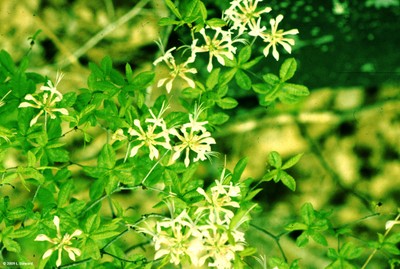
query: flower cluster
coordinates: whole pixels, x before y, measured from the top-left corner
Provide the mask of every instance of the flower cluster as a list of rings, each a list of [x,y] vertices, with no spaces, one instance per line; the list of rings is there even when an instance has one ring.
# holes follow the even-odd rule
[[[19,109],[20,108],[32,107],[41,110],[30,122],[30,126],[36,124],[40,116],[44,113],[45,117],[45,122],[47,122],[47,116],[49,115],[51,119],[55,119],[57,117],[54,113],[58,112],[64,115],[68,115],[68,110],[64,108],[56,108],[56,104],[61,101],[63,97],[61,93],[57,89],[56,87],[63,77],[63,73],[58,73],[56,79],[55,86],[49,79],[46,86],[44,85],[39,88],[42,92],[35,96],[31,94],[27,94],[24,99],[29,102],[23,102],[19,105]]]
[[[151,235],[155,246],[155,259],[166,257],[170,263],[177,265],[181,265],[187,262],[197,267],[206,265],[211,268],[225,269],[232,268],[232,264],[238,252],[243,251],[246,245],[245,237],[243,232],[239,230],[241,225],[245,222],[250,219],[249,215],[250,209],[243,215],[241,219],[233,224],[232,220],[240,206],[238,200],[241,194],[240,186],[231,183],[225,184],[224,172],[221,178],[215,181],[215,185],[207,192],[202,188],[198,188],[197,192],[205,198],[200,203],[196,204],[192,210],[185,209],[177,216],[170,218],[165,218],[155,224],[155,228],[147,227],[137,227],[140,232]]]
[[[62,262],[62,251],[65,250],[68,254],[69,258],[75,262],[75,256],[81,256],[81,251],[77,248],[71,246],[72,244],[71,240],[75,237],[82,235],[82,231],[77,229],[70,235],[67,233],[62,236],[60,230],[60,220],[58,216],[54,216],[53,222],[56,228],[57,232],[57,238],[51,238],[44,234],[38,234],[34,241],[47,241],[51,243],[56,246],[49,249],[43,254],[42,259],[45,259],[51,256],[54,251],[58,251],[58,257],[56,262],[56,266],[59,267]]]
[[[279,53],[277,50],[277,44],[282,45],[287,52],[291,54],[291,48],[295,43],[295,39],[284,37],[287,35],[295,35],[300,32],[296,29],[286,31],[278,29],[278,25],[283,19],[283,15],[279,15],[274,19],[270,19],[270,30],[268,30],[266,26],[261,26],[261,14],[268,13],[272,10],[269,6],[258,11],[258,3],[263,1],[261,0],[234,0],[231,3],[231,7],[224,12],[224,19],[231,24],[233,29],[238,29],[239,34],[246,33],[251,36],[260,37],[264,42],[268,43],[263,52],[266,58],[269,54],[270,49],[272,46],[272,55],[278,62],[279,58]]]
[[[147,127],[143,128],[139,119],[133,121],[135,128],[129,128],[127,132],[135,144],[132,148],[129,145],[129,156],[132,157],[136,156],[140,148],[144,146],[149,149],[149,159],[158,159],[160,155],[159,151],[159,147],[173,151],[171,161],[175,161],[184,153],[185,156],[184,163],[187,168],[191,162],[190,153],[193,152],[196,154],[192,159],[193,162],[206,159],[211,152],[211,145],[216,143],[215,139],[211,137],[211,133],[203,126],[208,125],[208,121],[199,121],[199,116],[203,110],[196,107],[194,113],[189,115],[189,122],[177,127],[172,127],[168,128],[162,116],[169,107],[163,104],[157,116],[150,110],[151,118],[144,119]],[[123,140],[128,139],[121,128],[114,133],[113,138],[117,140]],[[170,136],[176,137],[177,143],[172,140]]]
[[[218,63],[225,66],[225,58],[232,60],[237,50],[234,44],[238,42],[245,43],[244,35],[261,38],[267,44],[263,51],[265,58],[269,55],[271,47],[273,56],[278,62],[279,58],[279,53],[277,49],[277,45],[281,45],[289,53],[291,53],[291,48],[295,43],[295,39],[286,37],[288,35],[295,35],[299,33],[298,29],[293,29],[286,31],[278,29],[278,25],[283,19],[283,15],[279,15],[275,18],[269,19],[270,29],[265,25],[262,24],[262,15],[271,12],[271,7],[258,8],[258,4],[263,0],[232,0],[228,9],[224,11],[223,19],[230,27],[226,30],[220,27],[214,27],[206,26],[199,31],[199,33],[205,41],[202,41],[194,35],[190,46],[191,54],[182,64],[176,64],[175,58],[171,52],[177,49],[174,46],[152,64],[156,65],[164,61],[170,71],[168,77],[160,79],[157,85],[159,87],[166,85],[167,92],[170,93],[174,81],[176,77],[180,77],[185,80],[190,87],[195,88],[195,82],[187,74],[197,74],[197,69],[188,65],[195,62],[198,53],[208,52],[209,56],[207,71],[211,72],[213,68],[213,58],[217,59]]]

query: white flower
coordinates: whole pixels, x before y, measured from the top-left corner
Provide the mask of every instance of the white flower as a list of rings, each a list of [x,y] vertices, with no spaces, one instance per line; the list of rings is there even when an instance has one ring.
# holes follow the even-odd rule
[[[387,221],[385,227],[386,230],[390,229],[395,225],[396,225],[400,224],[400,221],[398,220],[389,220],[391,221]]]
[[[261,14],[265,13],[269,13],[272,9],[270,7],[266,7],[260,10],[257,10],[258,3],[263,1],[261,0],[235,0],[230,3],[232,5],[224,13],[224,20],[232,22],[232,29],[238,29],[239,35],[243,34],[246,31],[251,30],[253,34],[248,34],[255,36],[255,27],[259,27],[258,32],[265,30],[265,27],[260,27],[260,24]]]
[[[270,48],[272,47],[272,54],[274,58],[278,61],[279,59],[279,54],[276,47],[278,43],[279,44],[283,46],[285,50],[289,53],[291,53],[291,48],[295,43],[294,39],[290,38],[286,38],[283,36],[288,35],[294,35],[299,33],[298,29],[293,29],[288,31],[278,30],[278,24],[282,21],[283,17],[283,15],[278,15],[276,19],[271,19],[270,22],[271,28],[271,32],[269,33],[265,33],[262,35],[263,41],[269,43],[263,51],[263,52],[266,58],[267,57],[269,53]]]
[[[193,158],[193,162],[197,162],[199,160],[204,160],[212,153],[210,144],[216,144],[215,139],[211,137],[211,133],[203,126],[209,123],[206,121],[199,122],[198,119],[203,110],[204,110],[201,105],[199,106],[196,105],[193,114],[189,114],[189,122],[182,125],[179,129],[179,133],[177,129],[171,129],[170,134],[174,135],[182,142],[173,146],[174,153],[172,156],[172,161],[176,160],[180,157],[182,152],[185,151],[185,157],[184,162],[186,167],[188,167],[190,163],[190,151],[197,153],[197,156]]]
[[[219,28],[211,28],[215,31],[215,35],[212,39],[208,36],[207,36],[205,32],[205,28],[200,29],[200,33],[203,37],[205,41],[205,45],[197,46],[198,39],[193,40],[192,49],[193,53],[204,52],[209,52],[209,62],[207,68],[208,72],[211,72],[213,68],[213,64],[212,61],[214,56],[220,64],[224,66],[225,62],[224,57],[226,57],[231,60],[233,59],[236,52],[236,47],[233,46],[234,41],[232,39],[232,35],[230,31],[226,31]]]
[[[164,100],[161,107],[159,113],[156,117],[154,114],[152,110],[150,109],[149,108],[150,115],[151,113],[152,118],[147,118],[146,121],[147,122],[153,123],[154,126],[158,126],[162,128],[164,130],[166,129],[166,125],[165,121],[162,117],[166,110],[170,108],[169,105],[166,105]]]
[[[176,265],[180,264],[182,257],[186,255],[189,250],[189,253],[193,253],[193,245],[191,241],[192,234],[198,233],[197,231],[193,230],[195,226],[185,210],[184,210],[175,218],[171,219],[167,218],[157,223],[156,228],[157,232],[155,237],[152,238],[155,244],[155,249],[156,251],[154,259],[157,259],[166,255],[170,255],[170,262]]]
[[[229,236],[227,231],[222,229],[217,225],[203,226],[207,228],[207,229],[203,231],[204,248],[207,254],[201,259],[210,259],[212,260],[208,263],[208,267],[215,267],[219,269],[232,269],[232,262],[235,258],[235,253],[244,250],[244,246],[245,242],[237,239],[239,238],[234,238],[235,240],[234,245],[228,241]]]
[[[140,148],[145,145],[145,146],[149,147],[150,152],[149,155],[150,159],[152,160],[159,157],[159,152],[156,146],[159,145],[167,149],[171,149],[170,142],[169,134],[165,127],[160,130],[159,126],[155,125],[147,125],[147,131],[144,131],[139,120],[135,118],[134,123],[138,130],[131,128],[127,132],[132,136],[137,136],[137,140],[141,141],[140,143],[132,148],[130,152],[130,157],[135,156]]]
[[[43,254],[42,259],[45,259],[51,256],[54,251],[58,251],[58,258],[56,262],[56,266],[59,267],[62,262],[62,251],[65,250],[68,254],[71,260],[75,261],[75,255],[80,257],[81,251],[77,248],[71,247],[72,243],[71,240],[76,237],[82,234],[82,231],[77,229],[70,235],[67,233],[61,236],[60,227],[60,220],[58,216],[54,216],[53,222],[56,227],[57,233],[57,237],[50,239],[47,235],[43,234],[38,234],[34,241],[47,241],[55,245],[55,246],[49,249]]]
[[[256,36],[254,37],[261,36],[261,38],[264,34],[265,29],[266,31],[266,27],[264,26],[261,27],[261,18],[257,18],[259,19],[256,21],[251,21],[249,24],[250,31],[247,33],[251,36]]]
[[[195,82],[186,75],[186,73],[196,74],[197,70],[194,68],[189,68],[188,65],[194,61],[194,57],[189,57],[186,62],[180,64],[176,64],[175,59],[171,52],[177,48],[175,46],[169,50],[162,56],[153,62],[154,65],[156,65],[163,61],[168,67],[170,69],[169,76],[165,78],[159,80],[156,87],[160,87],[166,83],[166,89],[169,94],[172,88],[172,85],[176,77],[180,77],[186,81],[191,88],[195,88]]]
[[[197,189],[197,192],[204,196],[206,202],[206,206],[201,206],[197,209],[196,214],[204,213],[206,209],[209,216],[209,220],[213,223],[220,225],[229,224],[231,220],[234,216],[234,212],[226,207],[240,208],[240,204],[237,202],[232,200],[232,197],[238,197],[240,194],[240,186],[233,186],[231,181],[229,185],[222,185],[223,177],[221,175],[221,179],[215,181],[216,185],[211,188],[211,195],[208,195],[204,189],[200,188]]]
[[[63,97],[62,95],[56,88],[58,84],[61,80],[63,76],[63,73],[58,73],[56,78],[56,82],[55,86],[49,79],[47,82],[48,87],[44,85],[40,87],[40,90],[44,92],[41,94],[42,100],[37,99],[31,94],[27,94],[24,99],[32,102],[23,102],[17,107],[21,108],[32,107],[41,110],[30,122],[30,126],[36,124],[39,117],[44,113],[45,115],[45,120],[47,120],[47,115],[49,115],[51,119],[56,119],[55,111],[64,115],[68,115],[68,110],[64,108],[55,108],[57,103],[61,101]]]
[[[112,139],[115,140],[122,141],[127,139],[126,135],[125,135],[123,130],[121,129],[117,129],[115,133],[112,135]]]

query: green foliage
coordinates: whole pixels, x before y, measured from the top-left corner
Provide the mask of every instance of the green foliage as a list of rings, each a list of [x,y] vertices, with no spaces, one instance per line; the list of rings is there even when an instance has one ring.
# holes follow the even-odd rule
[[[275,75],[270,73],[263,76],[264,83],[255,84],[252,86],[254,91],[260,95],[260,104],[264,106],[268,106],[274,104],[277,99],[286,104],[294,104],[299,102],[303,98],[309,95],[309,91],[307,87],[300,85],[286,82],[293,77],[297,68],[297,64],[295,58],[289,58],[282,63],[279,73],[279,77]]]
[[[329,248],[328,251],[328,257],[334,261],[325,268],[329,269],[350,268],[358,268],[349,261],[356,259],[360,257],[364,250],[364,248],[355,246],[352,242],[347,242],[340,247],[339,251],[334,250],[336,249]]]
[[[332,213],[324,211],[315,211],[311,203],[307,203],[302,206],[300,211],[302,220],[302,222],[296,222],[292,223],[285,228],[289,231],[294,231],[299,230],[303,232],[297,237],[296,242],[297,246],[302,247],[306,246],[309,242],[309,238],[312,238],[315,242],[324,246],[328,245],[326,237],[321,233],[328,230],[331,226],[328,216]]]
[[[282,159],[278,152],[274,151],[268,155],[268,163],[273,169],[269,171],[263,176],[262,181],[268,181],[272,180],[276,183],[280,181],[287,187],[294,192],[296,188],[296,182],[294,178],[289,174],[285,171],[295,165],[299,161],[303,154],[299,154],[293,157],[288,160],[283,164]]]
[[[300,258],[289,262],[279,240],[289,232],[301,231],[296,240],[297,247],[306,247],[311,239],[327,250],[328,268],[356,268],[367,249],[376,252],[386,255],[392,268],[398,265],[400,234],[386,232],[364,246],[343,239],[354,235],[349,224],[334,228],[330,218],[332,212],[315,210],[310,202],[300,208],[300,220],[286,225],[286,230],[276,235],[265,229],[252,224],[252,218],[263,205],[256,202],[262,189],[260,184],[267,181],[281,182],[293,192],[299,183],[287,171],[298,163],[303,154],[298,154],[284,161],[276,150],[267,155],[269,170],[261,179],[245,178],[245,170],[250,158],[244,156],[235,165],[232,172],[226,167],[218,169],[214,163],[204,165],[208,159],[215,160],[220,142],[218,132],[234,116],[242,95],[258,94],[261,106],[270,106],[279,101],[285,104],[297,103],[309,94],[307,87],[287,82],[295,76],[297,65],[295,58],[288,58],[282,64],[278,74],[259,74],[257,66],[262,63],[267,55],[255,55],[253,35],[242,33],[233,38],[234,24],[225,18],[211,18],[202,0],[184,0],[178,1],[164,0],[173,17],[161,18],[159,25],[174,27],[192,39],[192,46],[185,45],[168,51],[157,60],[171,69],[166,78],[160,78],[155,69],[144,71],[135,70],[127,63],[123,72],[114,68],[112,58],[106,55],[98,64],[90,62],[86,88],[69,89],[63,93],[60,75],[54,80],[41,74],[30,72],[30,53],[17,62],[4,50],[0,51],[0,165],[0,255],[2,259],[14,258],[21,262],[30,261],[25,254],[28,245],[35,250],[38,268],[52,268],[66,265],[87,268],[148,268],[168,266],[172,263],[183,268],[192,268],[196,262],[209,266],[222,260],[226,263],[216,268],[246,268],[252,256],[257,257],[259,250],[246,240],[246,234],[257,230],[273,239],[283,257],[257,259],[263,268],[300,269]],[[174,79],[182,79],[184,84],[175,84],[177,95],[149,96],[150,90],[156,87],[166,87],[168,95]],[[336,249],[331,247],[331,236],[341,242]],[[156,247],[150,254],[145,250],[153,243]],[[29,38],[34,44],[40,30]],[[210,176],[218,173],[217,179],[210,182]],[[175,59],[173,53],[185,51]],[[207,31],[218,32],[212,38]],[[280,46],[285,41],[278,36]],[[393,225],[398,224],[398,216]],[[188,49],[192,55],[187,57]]]

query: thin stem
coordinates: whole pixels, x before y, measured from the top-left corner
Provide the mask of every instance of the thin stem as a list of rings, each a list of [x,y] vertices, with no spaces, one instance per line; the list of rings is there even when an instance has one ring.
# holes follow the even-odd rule
[[[296,123],[299,127],[300,132],[307,141],[310,146],[311,150],[318,158],[317,158],[321,165],[324,169],[330,175],[332,179],[339,187],[355,196],[364,204],[366,208],[372,211],[370,207],[370,200],[362,194],[356,191],[354,188],[343,185],[343,181],[341,177],[332,167],[328,162],[324,156],[319,146],[311,136],[308,131],[306,126],[296,119]]]
[[[361,269],[365,269],[366,267],[372,259],[378,250],[376,247],[371,254],[369,256],[364,264],[361,268]],[[390,232],[393,227],[394,226],[390,227],[390,228],[386,230],[385,234],[383,236],[382,240],[384,240],[384,239]],[[400,212],[395,219],[394,221],[398,221],[400,218]]]
[[[123,163],[125,163],[128,157],[130,149],[131,143],[130,141],[128,144],[127,151],[125,155]]]
[[[144,249],[143,247],[151,243],[151,240],[147,240],[147,241],[142,242],[132,246],[125,250],[126,253],[128,253],[133,250],[137,248],[141,248]]]
[[[270,237],[274,240],[278,247],[285,262],[287,262],[287,258],[281,245],[279,241],[280,241],[280,237],[284,234],[286,234],[287,233],[282,233],[278,235],[275,235],[270,232],[269,231],[254,224],[249,223],[251,224],[249,225],[256,229],[262,232]]]
[[[106,36],[122,25],[130,20],[138,14],[149,1],[150,0],[142,0],[133,8],[131,10],[114,22],[109,24],[99,32],[90,39],[81,47],[73,53],[74,62],[77,62],[77,58],[78,59],[102,40]],[[71,63],[71,59],[69,58],[60,64],[63,68]]]
[[[89,258],[79,261],[74,262],[70,264],[61,266],[59,267],[60,269],[65,268],[70,268],[74,267],[79,266],[92,260],[92,258]]]
[[[133,260],[135,261],[125,259],[113,254],[105,251],[101,251],[102,254],[105,254],[110,256],[118,260],[125,262],[132,263],[136,264],[140,262],[140,263],[145,264],[147,261],[147,259],[145,258],[140,259],[142,260]]]
[[[169,151],[170,150],[167,150],[152,167],[146,175],[144,179],[143,179],[141,183],[143,186],[145,182],[150,175],[151,173],[160,162],[166,155]]]
[[[116,241],[126,233],[130,230],[128,229],[127,229],[123,231],[118,235],[116,236],[101,249],[101,251],[105,249]]]

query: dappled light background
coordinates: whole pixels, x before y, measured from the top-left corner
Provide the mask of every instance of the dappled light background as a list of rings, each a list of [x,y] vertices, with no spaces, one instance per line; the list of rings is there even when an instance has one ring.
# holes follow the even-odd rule
[[[263,183],[264,190],[255,197],[262,209],[254,215],[254,224],[276,234],[283,232],[286,224],[296,219],[301,205],[308,201],[317,209],[332,210],[336,226],[350,224],[359,232],[361,241],[374,240],[377,232],[383,233],[385,221],[393,218],[400,204],[400,53],[399,4],[386,5],[381,1],[298,0],[263,1],[285,16],[284,28],[298,28],[300,32],[292,53],[298,62],[299,69],[292,81],[309,86],[311,95],[299,104],[291,106],[286,105],[264,108],[259,107],[257,97],[248,92],[232,92],[240,105],[231,112],[232,120],[215,131],[217,144],[213,149],[221,153],[221,159],[205,164],[199,172],[204,177],[211,181],[225,161],[230,170],[241,157],[249,156],[249,164],[243,176],[261,178],[267,170],[267,154],[277,150],[285,159],[304,151],[301,161],[289,171],[297,178],[297,191],[292,192],[279,184]],[[168,48],[190,37],[171,33],[171,28],[158,26],[158,19],[171,15],[162,0],[135,1],[105,0],[96,1],[78,0],[2,0],[0,4],[0,49],[7,50],[17,63],[27,53],[30,58],[30,70],[54,79],[59,69],[66,74],[58,89],[62,92],[75,91],[86,86],[86,80],[90,72],[88,62],[99,63],[104,56],[111,56],[115,67],[124,73],[126,63],[130,63],[136,73],[154,68],[152,62],[161,54],[155,42],[161,39]],[[281,242],[289,259],[301,256],[303,268],[322,268],[329,263],[326,253],[321,253],[316,244],[304,250],[295,246],[295,234],[282,237]],[[73,159],[77,162],[87,164],[94,163],[106,137],[96,137],[97,129],[91,131],[94,141],[83,146],[75,141],[81,141],[80,133],[68,137]],[[152,212],[152,194],[139,191],[118,194],[116,199],[138,211]],[[279,255],[279,250],[273,240],[250,227],[247,238],[266,256]],[[279,65],[269,56],[260,69],[260,73],[277,72]],[[218,14],[230,3],[225,0],[203,1]],[[0,194],[28,199],[31,193],[15,193],[11,188],[1,187]],[[179,108],[179,82],[169,96],[172,107]],[[88,197],[84,175],[76,174],[81,179],[76,197]],[[151,103],[157,95],[166,89],[154,86],[148,89],[149,95],[147,102]],[[33,261],[40,259],[28,242],[25,247]],[[376,269],[385,257],[378,254],[369,267]],[[5,161],[12,166],[14,156]],[[162,67],[157,67],[157,72],[162,75]],[[289,58],[288,54],[281,53],[282,58]],[[128,237],[122,244],[130,245]],[[368,252],[360,258],[366,259]],[[259,44],[260,52],[264,48]]]

